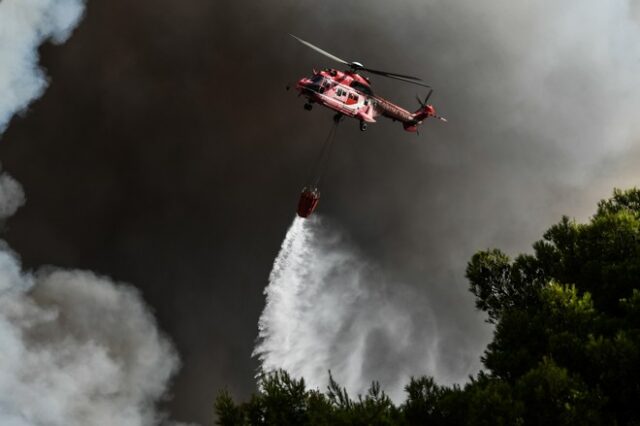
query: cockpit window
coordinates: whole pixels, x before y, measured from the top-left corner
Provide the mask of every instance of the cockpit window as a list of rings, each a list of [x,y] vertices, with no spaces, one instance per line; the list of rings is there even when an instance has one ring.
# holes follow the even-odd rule
[[[354,80],[354,81],[351,82],[350,87],[351,87],[365,94],[369,95],[373,95],[373,93],[369,86],[366,85]]]
[[[319,74],[315,75],[314,75],[311,80],[314,83],[319,83],[323,80],[323,76]]]

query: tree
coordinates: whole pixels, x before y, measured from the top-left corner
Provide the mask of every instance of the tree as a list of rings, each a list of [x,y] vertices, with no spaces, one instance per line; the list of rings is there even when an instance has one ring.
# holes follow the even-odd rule
[[[218,424],[226,426],[239,425],[337,425],[388,426],[400,423],[399,411],[380,387],[377,382],[373,382],[366,395],[353,399],[348,395],[347,391],[338,384],[329,373],[329,385],[326,393],[315,390],[307,390],[303,379],[294,379],[286,372],[282,370],[263,374],[259,377],[258,390],[247,403],[235,404],[227,391],[223,391],[217,396],[214,406]]]
[[[525,409],[523,420],[528,424],[548,424],[551,418],[555,424],[572,424],[579,412],[588,413],[588,419],[581,419],[581,423],[627,424],[640,420],[640,411],[636,403],[640,400],[640,256],[640,190],[633,189],[628,191],[615,190],[612,198],[600,202],[596,213],[587,224],[578,224],[566,217],[547,231],[542,240],[534,244],[534,254],[518,256],[512,263],[500,250],[488,250],[474,255],[467,269],[472,291],[477,296],[477,306],[487,312],[490,321],[496,324],[494,338],[484,354],[483,361],[493,377],[499,378],[512,386],[517,399],[523,402]],[[527,393],[535,384],[538,394]],[[552,407],[554,401],[563,401],[561,406]],[[531,413],[545,417],[538,421]]]

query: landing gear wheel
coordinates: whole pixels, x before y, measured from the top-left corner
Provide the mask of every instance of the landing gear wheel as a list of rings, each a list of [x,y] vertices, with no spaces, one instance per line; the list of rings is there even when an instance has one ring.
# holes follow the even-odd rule
[[[311,111],[313,107],[312,104],[308,103],[304,104],[304,109],[308,111]]]
[[[362,121],[360,121],[360,130],[362,131],[366,131],[368,126],[366,122]]]
[[[334,115],[333,119],[335,123],[338,123],[344,120],[344,115],[340,113],[338,113]]]

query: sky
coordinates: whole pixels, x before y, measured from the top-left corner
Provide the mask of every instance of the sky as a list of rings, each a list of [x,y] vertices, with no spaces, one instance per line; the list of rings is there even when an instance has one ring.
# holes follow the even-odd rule
[[[179,354],[182,366],[169,387],[172,398],[163,404],[175,420],[210,424],[214,394],[224,386],[240,398],[253,392],[258,359],[252,357],[270,271],[293,219],[297,196],[332,121],[330,110],[303,111],[303,100],[284,88],[315,69],[334,65],[286,35],[293,33],[345,59],[359,61],[372,68],[420,76],[436,89],[430,100],[450,122],[427,122],[419,136],[404,132],[399,124],[383,120],[361,133],[355,120],[341,123],[318,213],[329,236],[339,234],[342,247],[380,273],[366,285],[390,292],[388,316],[409,312],[408,323],[439,342],[435,350],[424,340],[408,346],[399,357],[411,365],[435,351],[440,361],[429,369],[441,383],[457,382],[479,367],[479,358],[492,333],[475,307],[463,273],[466,263],[477,250],[496,246],[513,255],[524,251],[564,214],[584,221],[615,187],[637,186],[640,170],[637,113],[640,108],[640,8],[635,0],[551,2],[467,1],[302,1],[258,2],[138,0],[89,0],[82,20],[64,44],[45,44],[39,51],[49,86],[40,98],[12,119],[0,140],[0,160],[4,169],[22,184],[27,202],[3,225],[3,236],[28,271],[45,265],[86,270],[134,286]],[[373,76],[375,93],[414,110],[422,89]],[[390,352],[384,337],[372,340],[371,371],[391,372],[396,367],[374,362],[376,350]],[[358,303],[350,306],[364,317],[373,307]]]

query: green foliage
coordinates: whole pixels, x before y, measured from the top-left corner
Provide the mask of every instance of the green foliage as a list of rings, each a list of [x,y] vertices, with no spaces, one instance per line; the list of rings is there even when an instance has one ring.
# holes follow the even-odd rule
[[[217,424],[224,426],[230,426],[246,424],[245,417],[245,413],[243,409],[235,404],[231,396],[227,390],[223,390],[217,397],[214,405],[216,413],[218,417]]]
[[[412,424],[422,424],[437,423],[443,417],[440,411],[440,404],[445,388],[438,386],[431,377],[422,377],[417,379],[411,378],[410,383],[405,387],[408,397],[404,405],[404,410],[407,421]]]
[[[429,377],[412,378],[405,388],[407,400],[397,408],[374,381],[366,395],[353,399],[330,375],[327,392],[305,389],[304,381],[293,379],[284,371],[261,376],[258,391],[247,403],[235,404],[227,391],[220,393],[215,403],[218,424],[225,425],[598,425],[640,425],[640,189],[626,191],[615,190],[612,199],[600,201],[596,214],[584,225],[565,217],[551,227],[533,247],[533,255],[521,255],[512,260],[497,248],[479,252],[470,259],[466,272],[478,308],[486,312],[490,323],[495,324],[494,337],[482,357],[486,372],[481,372],[463,387],[438,385]]]
[[[597,216],[605,216],[615,214],[624,211],[633,213],[637,216],[640,216],[640,190],[633,188],[633,189],[625,191],[618,189],[614,189],[613,196],[611,199],[599,201],[598,207]]]
[[[545,233],[542,240],[534,244],[534,255],[528,259],[530,275],[514,278],[514,269],[519,269],[518,260],[512,263],[503,255],[498,263],[483,260],[497,251],[480,252],[471,260],[467,273],[471,283],[471,290],[479,299],[478,307],[484,310],[496,324],[494,339],[485,352],[483,361],[493,376],[510,385],[515,399],[523,404],[522,421],[526,424],[627,424],[640,420],[640,335],[640,197],[640,190],[634,189],[627,191],[615,191],[612,199],[600,202],[596,215],[586,224],[578,224],[565,217]],[[499,286],[493,285],[496,276],[503,277]],[[478,273],[479,266],[486,269]]]
[[[537,302],[537,291],[544,285],[545,277],[536,259],[530,256],[522,255],[516,258],[514,262],[510,262],[509,257],[496,248],[475,254],[469,263],[466,271],[466,275],[470,282],[470,290],[476,297],[476,306],[488,313],[490,323],[495,323],[499,321],[503,313],[510,310],[516,306],[522,306]]]
[[[522,402],[516,399],[511,385],[506,381],[480,373],[477,378],[465,387],[465,392],[468,396],[468,415],[459,424],[466,424],[476,426],[489,426],[493,425],[502,426],[523,424],[522,415],[523,411]]]
[[[532,425],[577,425],[600,424],[599,412],[601,401],[597,392],[591,392],[580,378],[569,373],[567,369],[560,367],[551,359],[545,357],[536,368],[529,371],[517,380],[515,387],[516,396],[524,410],[522,416],[523,424]]]
[[[638,285],[638,278],[640,274],[640,207],[638,201],[640,194],[638,188],[627,191],[615,190],[613,198],[601,201],[596,214],[588,224],[578,225],[566,218],[545,233],[544,240],[534,245],[540,268],[544,271],[544,275],[563,283],[575,283],[580,291],[590,292],[597,308],[607,313],[615,314],[619,313],[619,299],[629,296]]]
[[[260,376],[258,385],[259,391],[246,403],[236,405],[225,390],[217,396],[214,406],[218,425],[359,425],[384,426],[398,424],[401,420],[399,411],[380,387],[377,382],[373,382],[366,395],[360,396],[355,400],[350,397],[345,389],[340,387],[329,373],[329,384],[326,394],[316,390],[307,390],[303,379],[293,379],[286,371],[277,371]]]

